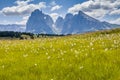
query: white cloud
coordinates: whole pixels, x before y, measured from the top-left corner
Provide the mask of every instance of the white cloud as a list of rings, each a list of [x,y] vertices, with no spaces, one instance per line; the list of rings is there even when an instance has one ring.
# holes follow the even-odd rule
[[[28,3],[32,1],[33,0],[20,1],[21,0],[15,2],[17,5],[16,6],[8,7],[3,8],[1,11],[4,15],[22,15],[29,14],[36,9],[46,8],[46,3],[45,2],[41,2],[38,4],[30,4]]]
[[[84,11],[85,12],[90,12],[94,9],[100,9],[100,2],[95,2],[91,0],[84,2],[80,4],[77,4],[70,8],[68,10],[69,13],[75,13],[79,11],[80,10]]]
[[[112,11],[111,10],[110,15],[120,15],[120,9],[117,9]]]
[[[51,10],[52,11],[58,10],[59,9],[63,7],[59,5],[56,5],[52,7]]]
[[[95,18],[100,19],[106,16],[107,15],[112,15],[112,14],[116,15],[120,15],[120,9],[119,11],[120,5],[120,0],[89,0],[80,4],[77,4],[72,7],[71,6],[68,10],[68,13],[72,13],[75,14],[80,10]]]
[[[27,19],[28,21],[29,16],[24,16],[22,19],[22,21],[14,23],[17,24],[22,25],[26,25]]]
[[[34,0],[29,0],[23,1],[17,0],[15,3],[19,5],[23,5],[23,6],[28,4],[30,2]]]
[[[50,15],[53,19],[55,22],[56,20],[60,15],[57,13],[51,13]]]
[[[108,21],[111,23],[116,24],[120,24],[120,18],[117,18],[119,19]]]
[[[109,13],[105,10],[101,9],[97,10],[99,9],[95,10],[94,10],[90,12],[84,12],[90,16],[93,16],[91,17],[96,18],[100,20],[101,19],[105,16],[106,13]]]

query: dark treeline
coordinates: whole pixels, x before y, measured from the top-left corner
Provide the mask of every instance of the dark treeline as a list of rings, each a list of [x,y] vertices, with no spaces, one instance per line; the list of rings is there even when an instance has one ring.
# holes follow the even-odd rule
[[[36,34],[24,32],[20,32],[8,31],[0,31],[0,37],[8,37],[13,38],[26,39],[32,39],[42,37],[58,37],[56,36],[60,37],[58,36],[63,36],[65,35],[52,34]]]

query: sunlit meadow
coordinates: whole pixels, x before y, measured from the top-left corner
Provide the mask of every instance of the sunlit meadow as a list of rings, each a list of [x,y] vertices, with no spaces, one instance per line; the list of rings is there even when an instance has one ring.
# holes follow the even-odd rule
[[[104,34],[103,34],[99,32],[93,33],[89,33],[77,35],[66,36],[62,37],[42,38],[31,40],[0,40],[0,80],[120,80],[120,31],[116,32],[112,32]]]

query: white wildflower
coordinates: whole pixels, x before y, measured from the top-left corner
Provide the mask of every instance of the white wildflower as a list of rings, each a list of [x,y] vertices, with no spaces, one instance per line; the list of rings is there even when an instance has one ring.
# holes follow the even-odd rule
[[[36,62],[34,65],[37,66]]]
[[[27,57],[28,55],[29,54],[24,54],[23,57]]]
[[[108,51],[108,48],[105,48],[105,51]]]
[[[47,51],[46,54],[47,55],[48,55]]]
[[[47,59],[50,59],[52,57],[50,56],[49,55]]]
[[[94,43],[90,42],[90,46],[93,46],[93,44]]]
[[[79,54],[79,51],[75,50],[75,54]]]
[[[85,67],[81,66],[80,65],[79,69],[83,69]]]
[[[64,54],[61,50],[61,55],[65,55]]]
[[[87,52],[85,55],[86,56],[88,56]]]
[[[94,50],[94,48],[91,49]]]
[[[3,70],[5,67],[3,64],[2,66]]]

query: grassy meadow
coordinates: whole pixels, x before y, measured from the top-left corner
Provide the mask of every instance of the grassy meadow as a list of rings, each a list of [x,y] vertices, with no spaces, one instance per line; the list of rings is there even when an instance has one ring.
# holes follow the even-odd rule
[[[32,40],[33,39],[27,40],[0,40],[0,80],[120,80],[120,29],[115,29],[117,30],[112,30],[96,32],[89,33],[77,35],[73,35],[61,37],[56,37],[40,38]]]

